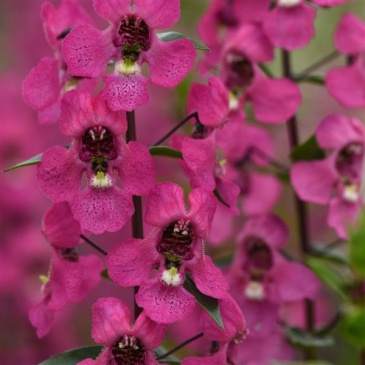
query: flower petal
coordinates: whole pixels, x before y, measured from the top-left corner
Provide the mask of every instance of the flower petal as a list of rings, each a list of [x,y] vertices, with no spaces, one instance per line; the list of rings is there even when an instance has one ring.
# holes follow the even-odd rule
[[[120,22],[123,15],[131,14],[131,0],[93,0],[93,6],[95,11],[98,15],[112,23],[118,24]]]

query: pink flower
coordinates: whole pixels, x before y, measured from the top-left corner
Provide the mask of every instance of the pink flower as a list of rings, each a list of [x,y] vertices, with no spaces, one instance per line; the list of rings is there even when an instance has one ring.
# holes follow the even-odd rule
[[[44,233],[51,246],[51,260],[50,271],[47,277],[42,277],[43,284],[42,291],[44,297],[42,301],[31,308],[29,312],[29,317],[31,322],[37,329],[37,334],[39,338],[44,337],[51,329],[56,317],[57,312],[61,311],[68,303],[81,301],[99,281],[101,277],[100,273],[103,268],[103,263],[96,255],[90,255],[83,257],[79,257],[75,248],[79,244],[81,230],[78,222],[74,220],[68,203],[60,203],[52,206],[47,212],[44,218]]]
[[[256,167],[267,166],[269,162],[268,161],[273,155],[273,144],[272,139],[267,131],[260,127],[253,125],[247,123],[242,112],[236,111],[230,113],[230,121],[222,128],[217,133],[217,145],[226,160],[225,167],[227,179],[239,187],[242,198],[242,210],[247,215],[255,215],[268,213],[276,202],[280,194],[281,186],[277,178],[270,174],[264,174],[255,170]],[[259,153],[262,153],[266,158],[265,160]]]
[[[252,218],[248,220],[238,238],[239,245],[237,253],[230,269],[228,277],[232,288],[232,295],[244,310],[247,320],[247,326],[254,336],[262,336],[270,333],[277,319],[277,310],[283,303],[295,301],[307,298],[314,298],[317,294],[319,287],[319,283],[315,275],[303,264],[285,260],[277,250],[285,244],[288,237],[288,230],[284,223],[274,215],[265,215],[260,217]]]
[[[109,365],[113,364],[134,365],[157,365],[158,363],[154,356],[153,349],[158,347],[161,343],[166,330],[166,326],[153,322],[142,312],[137,319],[135,323],[131,326],[132,317],[127,305],[119,299],[111,297],[107,298],[101,298],[93,305],[92,324],[92,337],[96,343],[106,346],[96,360],[86,359],[78,363],[80,365]]]
[[[315,9],[301,0],[277,0],[274,9],[269,12],[265,18],[263,24],[266,33],[273,43],[274,45],[290,51],[296,49],[305,47],[314,36],[315,32],[313,25],[316,13]]]
[[[365,108],[365,45],[364,41],[365,35],[365,23],[360,20],[353,14],[345,14],[341,20],[336,30],[334,38],[336,49],[340,52],[353,58],[353,60],[350,66],[332,68],[326,75],[325,81],[328,92],[338,102],[342,105],[349,108]]]
[[[270,40],[260,24],[253,23],[251,24],[244,24],[226,43],[221,55],[222,63],[222,78],[223,82],[230,91],[232,96],[237,99],[236,103],[239,104],[251,101],[254,114],[257,120],[267,123],[282,123],[295,114],[301,103],[301,94],[297,85],[288,79],[275,79],[267,78],[256,64],[272,60],[274,48]]]
[[[338,235],[343,238],[347,238],[346,224],[355,222],[362,205],[360,190],[362,178],[362,167],[364,159],[365,133],[363,125],[356,119],[334,114],[323,119],[316,130],[316,137],[320,146],[332,152],[323,160],[297,162],[293,166],[291,172],[291,180],[294,188],[301,199],[319,204],[330,204],[327,221],[328,225],[335,229]]]
[[[76,0],[63,0],[57,10],[49,1],[42,4],[41,16],[44,22],[45,35],[48,42],[54,51],[55,57],[46,57],[42,58],[38,65],[32,69],[26,78],[23,83],[23,97],[29,106],[38,111],[38,119],[41,124],[48,124],[58,122],[60,115],[60,102],[64,94],[70,90],[75,88],[92,91],[96,85],[96,80],[81,79],[72,77],[68,72],[61,50],[62,41],[71,29],[73,27],[80,24],[88,24],[93,22],[88,14],[78,5]]]
[[[121,243],[110,252],[106,259],[109,274],[113,281],[123,286],[129,286],[140,285],[136,300],[150,318],[159,323],[170,323],[184,318],[191,313],[195,305],[194,297],[183,288],[187,272],[191,276],[197,287],[202,293],[215,298],[225,298],[228,287],[219,269],[215,267],[210,257],[204,255],[203,246],[209,232],[216,206],[215,198],[211,193],[203,189],[194,189],[189,195],[189,211],[185,207],[183,190],[177,185],[172,183],[160,183],[151,190],[148,198],[145,217],[145,222],[156,228],[143,240],[132,239]],[[158,270],[151,279],[150,274],[153,269]]]
[[[105,102],[84,92],[72,91],[65,96],[62,103],[61,126],[63,133],[75,139],[69,149],[56,146],[46,151],[43,155],[42,160],[38,167],[37,176],[41,189],[45,195],[55,202],[73,200],[72,209],[74,216],[81,224],[83,228],[95,233],[101,233],[105,231],[117,231],[123,226],[133,213],[132,195],[138,195],[147,194],[154,181],[154,170],[152,158],[147,149],[142,145],[136,142],[125,143],[121,136],[126,130],[125,112],[111,112]],[[84,171],[88,182],[87,187],[80,191],[79,190]],[[122,189],[117,186],[118,174],[122,182]]]
[[[94,9],[102,17],[111,23],[107,30],[101,31],[89,25],[82,25],[73,30],[65,40],[63,50],[70,74],[76,76],[97,77],[102,75],[109,61],[115,60],[114,73],[104,77],[105,87],[101,95],[105,99],[112,110],[118,110],[122,109],[130,111],[142,104],[146,104],[149,98],[147,87],[148,83],[170,88],[174,87],[180,83],[193,66],[195,55],[195,49],[192,43],[186,39],[182,39],[169,42],[161,42],[154,30],[167,28],[173,25],[178,21],[180,14],[180,0],[171,0],[167,2],[163,0],[136,0],[132,9],[130,0],[94,0]],[[145,61],[149,65],[150,79],[143,76],[140,68]]]

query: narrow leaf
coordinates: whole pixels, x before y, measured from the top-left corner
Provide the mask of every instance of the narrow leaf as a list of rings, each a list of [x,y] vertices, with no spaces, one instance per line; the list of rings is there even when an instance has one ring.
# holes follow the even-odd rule
[[[157,360],[158,358],[162,363],[167,364],[180,364],[181,362],[181,360],[175,356],[174,355],[170,355],[166,357],[163,357],[163,355],[169,351],[164,348],[164,347],[161,346],[154,350]]]
[[[316,137],[313,135],[306,141],[302,144],[293,149],[290,156],[293,162],[301,161],[304,160],[315,160],[322,159],[326,156],[324,152],[318,144]]]
[[[324,85],[325,83],[324,78],[320,76],[313,75],[302,78],[299,78],[298,82],[304,82],[313,84],[318,85]]]
[[[364,279],[365,279],[365,212],[361,212],[363,213],[360,215],[357,227],[354,229],[350,229],[349,235],[350,237],[349,242],[350,248],[349,257],[351,267],[356,271],[357,275]]]
[[[182,159],[182,153],[179,151],[166,146],[155,146],[149,148],[149,152],[150,152],[152,156],[163,156]]]
[[[103,348],[102,346],[87,346],[89,347],[84,347],[73,349],[63,353],[54,356],[46,360],[38,365],[75,365],[85,359],[90,358],[95,359],[101,352]]]
[[[184,287],[188,292],[194,296],[198,304],[205,310],[206,310],[215,322],[220,328],[224,329],[224,325],[221,316],[219,306],[218,299],[208,296],[200,292],[191,278],[187,274],[184,283]]]
[[[160,39],[161,40],[165,42],[173,41],[179,39],[189,39],[194,45],[197,50],[210,51],[210,49],[203,44],[198,41],[195,40],[187,37],[183,34],[176,32],[164,32],[162,33],[157,33],[157,35]]]
[[[329,336],[323,336],[317,335],[296,327],[287,327],[285,330],[288,339],[293,345],[301,347],[323,347],[332,346],[334,343],[334,339]]]
[[[345,284],[343,274],[341,273],[329,263],[322,259],[312,257],[308,257],[307,261],[307,265],[312,269],[319,278],[336,292],[342,299],[342,300],[347,301],[348,299],[343,289]]]
[[[3,170],[5,172],[17,169],[23,167],[33,165],[40,163],[42,156],[42,154],[39,154],[35,156],[24,161],[14,165],[10,167]]]
[[[362,306],[353,306],[348,308],[347,307],[347,312],[345,317],[340,326],[340,330],[342,335],[345,340],[356,347],[360,348],[365,349],[365,308]]]
[[[324,259],[334,263],[345,265],[349,265],[348,264],[347,260],[344,254],[339,250],[334,249],[325,247],[320,245],[312,245],[310,249],[310,255]]]

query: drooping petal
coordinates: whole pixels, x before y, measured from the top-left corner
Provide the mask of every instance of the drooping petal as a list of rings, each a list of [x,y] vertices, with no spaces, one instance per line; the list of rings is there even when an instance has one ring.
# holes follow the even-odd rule
[[[141,285],[137,294],[135,297],[138,305],[143,308],[148,317],[159,323],[171,323],[186,318],[193,310],[195,306],[195,300],[193,296],[180,286],[170,286],[166,285],[156,278],[145,282]]]
[[[172,26],[179,20],[180,16],[180,0],[171,0],[167,1],[163,0],[134,0],[135,12],[138,16],[142,17],[149,27],[155,30],[163,29],[168,28]]]
[[[151,190],[148,197],[145,216],[144,218],[146,223],[158,227],[163,228],[171,223],[187,216],[184,200],[184,192],[179,185],[167,182],[158,184],[153,188]]]
[[[132,111],[141,105],[149,103],[149,95],[147,87],[149,83],[149,80],[138,73],[130,75],[108,75],[103,78],[105,86],[101,94],[101,98],[107,101],[110,108],[115,111],[120,110]]]
[[[100,344],[109,345],[113,344],[122,335],[131,333],[130,321],[131,323],[131,314],[129,309],[124,302],[116,298],[109,297],[107,298],[101,298],[93,305],[92,312],[92,337],[96,343]]]
[[[335,45],[338,51],[342,53],[353,55],[358,54],[365,51],[365,46],[364,42],[365,36],[365,23],[353,14],[347,12],[342,18],[336,30],[335,35]]]
[[[187,108],[188,114],[197,111],[200,122],[206,126],[214,127],[215,128],[221,126],[225,123],[229,108],[229,96],[228,91],[218,77],[211,77],[209,80],[209,86],[197,84],[193,84],[190,91]]]
[[[318,293],[320,286],[319,280],[312,271],[301,263],[290,262],[284,260],[273,269],[272,276],[275,277],[274,284],[275,290],[282,301],[294,301],[301,300],[305,298],[314,299]]]
[[[144,60],[148,63],[150,71],[150,78],[152,84],[170,88],[176,87],[185,77],[189,72],[193,66],[196,53],[195,48],[191,41],[187,39],[183,39],[166,42],[161,41],[155,36],[151,47],[147,52],[143,54]]]
[[[42,192],[54,202],[61,202],[73,199],[80,186],[84,166],[78,159],[76,154],[72,149],[68,150],[64,147],[56,146],[43,153],[42,159],[37,169],[37,178]]]
[[[132,13],[131,8],[131,0],[93,0],[93,6],[95,11],[98,15],[112,23],[118,24],[121,20],[123,15],[126,15]]]
[[[247,98],[251,100],[254,113],[257,119],[262,122],[280,124],[278,123],[283,123],[295,114],[300,105],[302,97],[298,86],[288,79],[270,79],[261,75],[257,71],[254,81],[247,91]]]
[[[181,151],[185,162],[189,170],[187,174],[190,178],[192,188],[203,187],[209,190],[213,190],[215,188],[214,169],[216,162],[216,151],[214,138],[196,139],[188,137],[181,138]]]
[[[134,208],[131,195],[114,186],[115,187],[101,189],[89,187],[77,194],[74,199],[72,206],[72,211],[75,217],[80,223],[82,228],[88,230],[93,233],[98,234],[105,232],[103,231],[114,232],[120,230],[133,214]]]
[[[263,26],[268,36],[272,41],[274,45],[285,49],[289,51],[305,47],[314,36],[315,33],[313,25],[316,13],[315,9],[303,3],[302,3],[295,6],[289,7],[278,6],[273,9],[266,18],[263,24]]]
[[[156,323],[146,316],[143,311],[138,317],[133,327],[133,331],[136,337],[142,339],[143,343],[148,350],[152,350],[160,346],[166,331],[168,325],[160,324]]]
[[[214,196],[211,192],[207,190],[202,188],[193,189],[189,195],[189,200],[190,210],[188,216],[191,220],[194,226],[194,230],[200,238],[205,239],[208,237],[216,208],[216,200]]]
[[[117,166],[124,190],[134,195],[147,195],[155,182],[155,176],[156,174],[153,160],[151,155],[146,147],[140,143],[131,141],[123,149],[121,156],[121,163]]]
[[[44,301],[42,301],[32,307],[29,311],[29,319],[31,323],[36,329],[36,333],[38,338],[42,338],[48,334],[52,327],[54,323],[55,319],[55,310],[49,309]]]
[[[61,88],[59,77],[59,69],[58,62],[56,59],[49,57],[43,57],[37,66],[32,69],[24,81],[22,86],[23,90],[23,96],[28,105],[37,110],[42,110],[53,105],[59,99]]]
[[[334,229],[340,238],[347,239],[348,235],[347,232],[350,225],[355,223],[358,215],[361,209],[361,202],[359,201],[355,203],[348,202],[341,199],[337,197],[331,200],[327,220],[327,224]]]
[[[291,180],[293,187],[298,195],[302,200],[309,201],[319,204],[326,204],[329,200],[334,186],[337,179],[337,174],[331,158],[328,158],[323,160],[309,161],[304,161],[296,163],[293,166],[290,173]]]
[[[358,62],[349,67],[336,67],[329,70],[325,77],[325,84],[330,95],[338,102],[342,105],[348,108],[365,108],[365,72],[361,64],[362,62],[361,57]]]
[[[106,264],[110,278],[116,283],[122,286],[134,286],[139,285],[144,281],[148,279],[150,273],[155,265],[159,263],[159,256],[155,247],[157,237],[160,234],[155,232],[143,240],[131,239],[123,242],[113,248],[106,258]]]
[[[239,210],[236,205],[237,205],[237,200],[240,193],[240,188],[235,184],[229,181],[228,181],[221,179],[217,179],[216,182],[216,186],[217,190],[225,203],[227,203],[230,207],[232,213],[236,215],[240,214],[239,213]]]
[[[79,244],[81,231],[80,225],[74,218],[72,214],[70,206],[66,201],[61,203],[52,205],[52,206],[46,213],[44,217],[43,225],[43,229],[48,241],[53,245],[59,247],[70,248],[74,247]]]
[[[216,298],[221,299],[225,297],[229,288],[229,285],[225,279],[220,269],[216,267],[209,256],[204,256],[202,260],[198,260],[194,265],[189,265],[189,269],[194,282],[199,290],[206,295]]]
[[[325,149],[339,149],[347,144],[355,141],[362,140],[364,134],[363,132],[361,136],[360,128],[357,128],[357,123],[352,119],[344,115],[340,114],[331,114],[324,118],[318,126],[316,132],[316,136],[317,140],[321,147]]]
[[[112,42],[109,28],[105,31],[101,31],[89,25],[80,25],[71,31],[70,33],[63,42],[63,52],[68,69],[66,70],[73,76],[96,77],[101,75],[115,52],[115,47]]]

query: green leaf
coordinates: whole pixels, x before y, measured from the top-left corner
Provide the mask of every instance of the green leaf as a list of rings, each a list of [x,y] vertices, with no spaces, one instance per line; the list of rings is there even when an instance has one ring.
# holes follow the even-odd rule
[[[345,340],[356,347],[360,348],[365,349],[365,310],[364,306],[352,306],[347,309],[346,314],[340,326],[340,330],[342,335]]]
[[[313,75],[302,78],[299,78],[298,82],[304,82],[313,84],[318,85],[324,85],[325,82],[323,77],[314,75]]]
[[[101,277],[107,280],[108,280],[112,281],[108,274],[108,270],[107,269],[103,269],[105,270],[101,271]]]
[[[322,259],[312,257],[308,257],[306,262],[308,266],[312,269],[319,278],[336,292],[342,299],[342,300],[347,301],[348,299],[343,289],[345,284],[343,274],[341,273],[329,263]]]
[[[307,140],[303,143],[292,150],[290,157],[293,162],[302,161],[306,161],[322,159],[326,156],[324,152],[318,144],[318,143],[314,134]]]
[[[186,275],[185,281],[183,286],[187,291],[195,297],[195,299],[202,308],[207,311],[212,318],[215,322],[220,328],[224,329],[224,325],[221,317],[218,300],[202,293],[198,289],[193,281],[190,276]]]
[[[332,337],[325,335],[326,336],[317,335],[296,327],[287,327],[285,330],[288,340],[294,345],[300,347],[325,347],[334,345],[334,340]]]
[[[182,159],[182,153],[179,151],[166,146],[155,146],[149,148],[149,151],[152,156],[163,156]]]
[[[39,154],[35,156],[24,161],[14,165],[10,167],[3,170],[5,172],[17,169],[23,167],[33,165],[40,163],[42,156],[42,154]]]
[[[157,35],[162,41],[167,42],[179,39],[189,39],[194,45],[197,50],[210,51],[210,49],[203,44],[198,41],[195,40],[187,37],[183,34],[176,32],[164,32],[162,33],[157,33]]]
[[[318,257],[331,262],[344,265],[348,265],[347,259],[346,258],[343,252],[340,251],[332,248],[328,248],[323,246],[318,245],[315,245],[311,246],[309,254],[313,256]]]
[[[170,355],[166,357],[162,357],[162,356],[169,351],[164,348],[164,347],[161,346],[154,350],[156,357],[157,358],[163,363],[166,364],[178,364],[180,365],[181,361],[180,359],[173,355]]]
[[[365,210],[359,217],[358,224],[356,228],[350,229],[349,234],[350,239],[349,240],[349,247],[350,245],[349,254],[349,259],[351,267],[354,269],[360,278],[365,279]]]
[[[46,360],[38,365],[75,365],[85,359],[90,358],[95,359],[101,352],[104,346],[89,346],[73,349],[68,351],[54,356]]]
[[[316,360],[312,360],[314,361],[299,361],[281,362],[275,362],[271,364],[273,365],[333,365],[333,364],[326,361]]]

